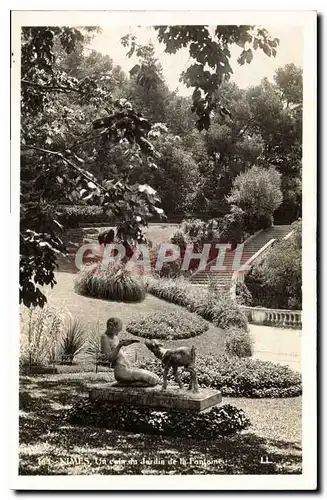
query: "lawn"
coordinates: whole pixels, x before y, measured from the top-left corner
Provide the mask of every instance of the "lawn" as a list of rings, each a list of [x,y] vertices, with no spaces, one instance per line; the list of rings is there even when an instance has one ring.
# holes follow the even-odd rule
[[[112,380],[112,373],[104,368],[96,375],[93,364],[81,357],[77,367],[67,367],[68,371],[84,369],[89,371],[85,373],[65,373],[31,377],[27,376],[21,377],[20,398],[20,474],[252,474],[301,473],[301,398],[273,399],[223,398],[223,403],[229,403],[244,410],[253,425],[248,430],[233,436],[217,438],[214,442],[136,434],[116,430],[68,425],[63,421],[64,414],[77,399],[87,397],[89,386],[95,383]],[[151,314],[157,311],[180,310],[179,306],[165,302],[149,294],[142,303],[127,304],[112,302],[76,295],[73,290],[74,275],[66,273],[57,273],[58,284],[47,295],[51,306],[68,310],[91,330],[99,322],[102,330],[108,317],[118,316],[126,323],[142,314]],[[224,347],[224,332],[210,324],[209,330],[200,336],[185,340],[167,342],[168,346],[195,344],[201,354],[220,354]],[[130,356],[139,360],[153,355],[141,344],[137,344],[125,349]],[[268,456],[269,463],[261,463],[261,456],[264,462]],[[126,337],[131,335],[124,331]]]
[[[185,308],[167,302],[148,294],[143,302],[137,303],[112,302],[100,299],[83,296],[79,295],[74,292],[74,274],[61,272],[56,274],[57,285],[47,293],[49,304],[55,308],[62,309],[69,311],[75,318],[79,318],[81,321],[90,332],[94,329],[99,322],[100,333],[104,332],[107,319],[112,316],[119,317],[122,321],[125,327],[130,320],[139,318],[144,315],[150,315],[156,312],[171,312],[175,311],[183,313]],[[209,329],[199,337],[165,342],[166,346],[189,345],[195,345],[199,352],[203,354],[220,354],[224,349],[224,343],[225,335],[224,331],[210,324]],[[153,356],[143,343],[138,343],[126,348],[125,352],[132,359],[136,358],[139,360],[149,358],[153,359]],[[124,330],[120,337],[140,339]],[[77,360],[85,364],[85,360],[81,354]]]

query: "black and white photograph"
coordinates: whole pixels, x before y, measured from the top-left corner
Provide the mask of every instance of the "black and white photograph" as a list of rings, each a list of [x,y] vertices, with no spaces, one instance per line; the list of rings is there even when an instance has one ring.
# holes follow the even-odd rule
[[[28,489],[80,489],[248,489],[316,489],[316,325],[315,321],[316,155],[316,12],[205,12],[11,11],[12,206],[19,234],[19,327],[15,365],[19,395],[15,484]]]

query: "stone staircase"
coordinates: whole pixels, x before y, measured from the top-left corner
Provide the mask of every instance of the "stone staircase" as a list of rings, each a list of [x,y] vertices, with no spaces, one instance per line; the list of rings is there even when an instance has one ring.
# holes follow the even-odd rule
[[[97,242],[97,234],[105,229],[103,228],[78,228],[68,232],[65,238],[67,245],[68,254],[65,258],[61,257],[58,260],[59,270],[66,272],[71,272],[76,273],[78,270],[75,264],[75,255],[78,248],[84,244],[92,241]],[[210,261],[207,265],[205,271],[195,271],[191,279],[192,283],[196,285],[207,285],[211,279],[214,280],[216,286],[224,288],[228,291],[231,287],[231,282],[234,271],[233,266],[235,255],[235,251],[227,250],[223,264],[226,268],[225,270],[211,271],[210,267],[216,265],[216,259]],[[240,264],[244,264],[257,252],[272,239],[281,239],[290,233],[290,225],[278,225],[259,232],[249,238],[245,241]]]
[[[198,285],[207,285],[211,279],[214,281],[216,286],[230,289],[232,277],[235,271],[233,268],[233,264],[236,250],[227,250],[223,264],[226,269],[224,270],[211,270],[210,268],[216,264],[216,259],[208,263],[205,270],[201,271],[196,271],[191,278],[192,283]],[[277,225],[265,230],[260,231],[247,239],[244,243],[244,247],[240,261],[240,265],[244,264],[269,242],[271,239],[282,239],[290,233],[290,225]]]

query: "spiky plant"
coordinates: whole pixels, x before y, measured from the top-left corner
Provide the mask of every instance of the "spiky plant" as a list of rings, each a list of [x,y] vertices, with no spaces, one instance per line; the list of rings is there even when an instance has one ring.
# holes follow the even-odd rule
[[[85,353],[91,356],[92,358],[97,359],[101,353],[100,334],[100,326],[99,321],[98,321],[95,328],[92,330],[87,341],[86,350],[85,348]]]
[[[21,311],[21,361],[22,365],[31,365],[44,366],[54,361],[58,347],[60,337],[64,327],[63,313],[47,305],[42,308],[36,307],[27,308],[23,307]]]
[[[68,360],[70,362],[72,362],[75,356],[78,354],[85,348],[87,341],[85,330],[79,319],[74,318],[70,317],[66,323],[64,332],[60,340],[61,352],[61,356]]]
[[[122,266],[114,265],[103,270],[100,265],[95,269],[82,269],[75,279],[75,291],[83,295],[87,295],[104,299],[128,302],[135,302],[144,300],[146,293],[145,285],[141,277],[133,275]]]

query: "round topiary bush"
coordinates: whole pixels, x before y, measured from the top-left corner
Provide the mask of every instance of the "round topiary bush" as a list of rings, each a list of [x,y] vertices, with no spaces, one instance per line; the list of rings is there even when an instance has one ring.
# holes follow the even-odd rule
[[[132,275],[121,265],[111,266],[104,270],[99,265],[95,268],[91,269],[83,268],[78,274],[75,280],[75,291],[80,294],[110,300],[128,302],[136,302],[144,300],[146,293],[146,289],[142,278],[138,276]]]
[[[168,312],[160,312],[130,321],[127,325],[126,330],[131,334],[149,339],[176,340],[194,337],[200,335],[207,330],[209,326],[207,322],[198,316],[185,310],[171,310]]]
[[[131,408],[123,404],[113,404],[106,402],[97,402],[84,399],[76,403],[64,416],[64,421],[72,425],[92,426],[123,430],[136,433],[157,434],[168,436],[185,437],[201,440],[213,440],[219,436],[230,435],[249,427],[250,423],[244,412],[229,404],[212,408],[207,412],[200,414],[189,411],[165,410],[157,410],[149,408]]]
[[[220,390],[224,396],[258,398],[280,398],[298,396],[302,394],[301,375],[288,367],[266,361],[251,359],[232,357],[225,355],[218,357],[197,355],[196,360],[196,368],[198,376],[198,382],[200,387],[206,387]],[[142,363],[142,368],[148,369],[156,373],[161,377],[162,371],[160,363],[155,360],[148,360]],[[188,385],[190,375],[185,371],[181,373],[182,382]],[[173,380],[169,374],[170,380]]]
[[[226,331],[225,347],[226,353],[232,356],[236,356],[241,358],[246,357],[251,357],[253,354],[253,342],[251,337],[249,333],[236,327],[231,327]]]

